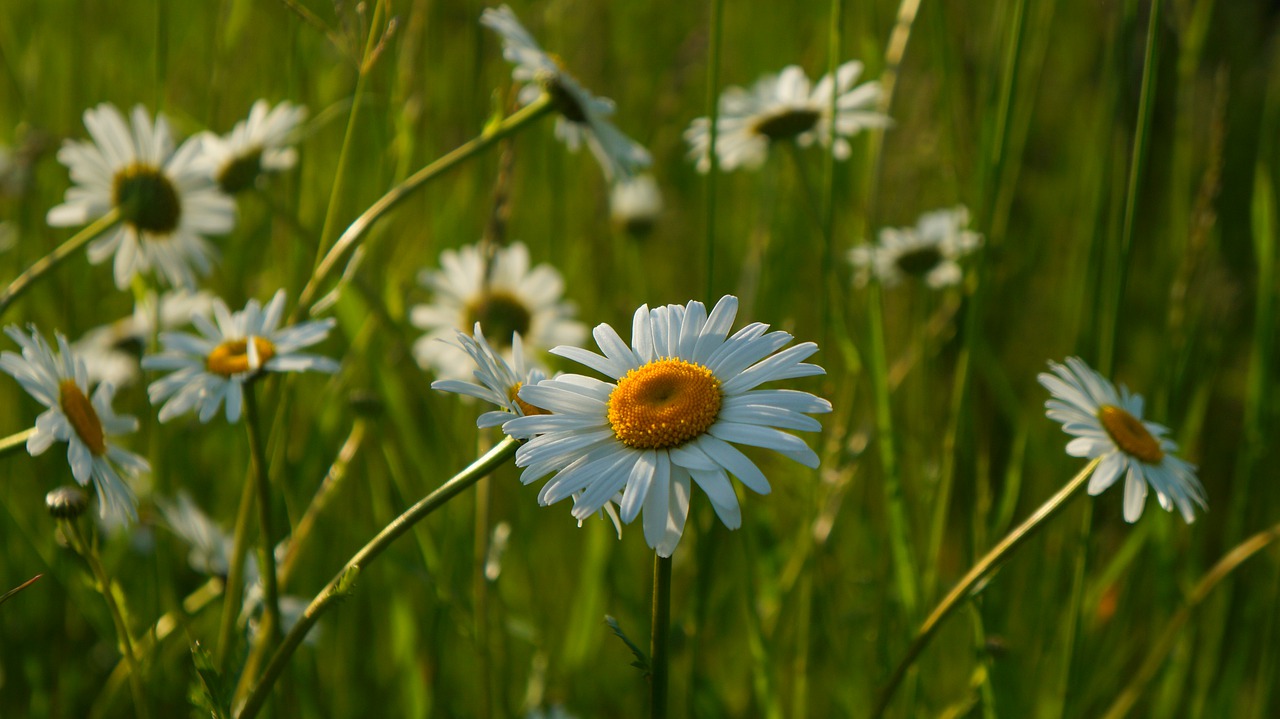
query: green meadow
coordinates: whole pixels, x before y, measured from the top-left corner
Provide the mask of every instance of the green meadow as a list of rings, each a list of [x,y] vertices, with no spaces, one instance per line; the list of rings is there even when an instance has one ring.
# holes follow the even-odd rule
[[[617,103],[613,123],[649,151],[663,207],[643,233],[613,217],[609,180],[586,147],[571,153],[556,136],[554,110],[508,133],[519,86],[479,2],[278,0],[7,0],[0,11],[0,287],[9,283],[89,225],[51,226],[47,216],[76,182],[57,155],[65,141],[91,141],[82,114],[101,103],[166,115],[178,141],[206,130],[227,134],[259,98],[308,108],[292,140],[298,162],[236,195],[234,229],[210,235],[220,259],[197,283],[235,311],[284,291],[287,321],[333,318],[327,338],[304,351],[338,361],[337,372],[264,373],[252,383],[259,425],[189,412],[161,421],[146,389],[169,370],[146,369],[115,393],[115,412],[137,416],[139,431],[112,439],[151,464],[136,482],[138,522],[115,528],[99,523],[97,498],[77,520],[51,517],[45,493],[75,483],[63,441],[33,458],[23,443],[44,407],[7,374],[0,376],[0,594],[42,575],[0,602],[0,717],[233,717],[258,686],[266,717],[875,717],[961,717],[1280,717],[1280,504],[1276,262],[1280,232],[1280,6],[1208,0],[709,2],[510,1],[530,35],[586,88]],[[608,518],[573,519],[569,501],[543,506],[511,458],[442,503],[355,571],[339,574],[351,558],[396,518],[505,439],[475,421],[489,406],[430,388],[438,376],[415,361],[413,307],[434,301],[419,273],[440,269],[442,252],[481,242],[520,243],[563,276],[563,295],[588,329],[607,322],[628,342],[635,308],[739,298],[735,329],[760,321],[820,348],[809,360],[826,373],[769,383],[829,400],[819,432],[797,432],[821,460],[814,470],[766,448],[741,446],[773,487],[763,496],[733,478],[742,527],[730,531],[695,484],[682,537],[669,563],[656,561],[639,517],[617,533]],[[1090,461],[1070,454],[1037,375],[1073,355],[1146,401],[1139,419],[1161,424],[1197,476],[1206,496],[1190,524],[1149,495],[1137,522],[1125,521],[1125,477],[1094,497],[1081,489],[1051,501]],[[683,134],[724,92],[797,64],[811,81],[857,59],[892,123],[849,135],[850,157],[836,160],[823,142],[772,141],[762,166],[699,173]],[[336,591],[296,652],[261,619],[247,626],[225,575],[192,567],[192,547],[162,511],[184,494],[227,534],[241,517],[248,554],[258,558],[263,502],[271,538],[299,544],[281,566],[279,593],[303,606]],[[79,248],[1,307],[0,323],[71,339],[132,314],[139,297],[169,285],[147,272],[119,290],[109,261],[93,265]],[[849,252],[932,211],[963,205],[982,244],[961,259],[958,283],[857,281]],[[671,570],[666,650],[651,657],[655,565]],[[418,185],[414,174],[477,137],[482,147]],[[535,353],[550,371],[600,375],[543,348]],[[338,237],[353,238],[359,255],[316,270]],[[397,186],[404,196],[357,230],[352,225]],[[155,332],[123,347],[136,357],[161,351]],[[947,593],[983,560],[987,569],[958,597]],[[912,643],[939,605],[947,611],[923,642]],[[273,655],[281,659],[279,676],[260,681]]]

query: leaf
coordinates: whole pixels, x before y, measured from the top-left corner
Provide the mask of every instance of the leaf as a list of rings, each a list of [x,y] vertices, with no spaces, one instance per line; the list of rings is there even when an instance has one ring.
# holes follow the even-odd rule
[[[630,665],[643,671],[646,676],[652,673],[649,657],[633,642],[626,635],[615,618],[609,615],[605,615],[604,620],[616,636],[623,641],[630,650],[636,659]]]
[[[234,687],[226,684],[216,668],[212,657],[198,640],[191,645],[191,651],[197,674],[200,679],[200,685],[192,689],[191,701],[198,707],[207,711],[211,719],[231,719],[232,715],[230,708]]]

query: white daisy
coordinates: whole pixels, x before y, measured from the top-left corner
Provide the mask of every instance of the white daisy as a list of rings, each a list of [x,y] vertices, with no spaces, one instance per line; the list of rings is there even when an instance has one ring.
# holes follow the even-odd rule
[[[140,354],[152,337],[156,296],[155,292],[148,292],[130,316],[92,329],[72,345],[73,349],[85,362],[91,383],[109,382],[118,388],[132,384],[138,379]],[[162,295],[160,304],[160,328],[169,329],[189,324],[195,315],[210,317],[215,297],[207,291],[190,292],[185,290],[172,290]]]
[[[777,352],[794,338],[782,331],[767,333],[768,325],[752,323],[726,339],[737,311],[737,298],[726,295],[709,314],[701,302],[655,308],[641,307],[634,314],[631,347],[607,324],[598,325],[593,334],[604,356],[576,347],[557,347],[552,352],[579,362],[611,378],[609,382],[571,373],[520,389],[519,398],[552,414],[511,419],[503,428],[510,435],[531,439],[516,452],[517,465],[525,468],[522,479],[526,484],[558,471],[539,493],[540,503],[549,504],[577,494],[572,514],[579,518],[592,514],[621,489],[621,519],[628,524],[644,509],[644,535],[660,556],[671,556],[680,538],[687,517],[692,479],[706,492],[718,516],[731,530],[741,525],[740,509],[728,473],[761,495],[771,491],[768,481],[755,463],[730,442],[769,448],[808,467],[817,467],[819,457],[799,438],[781,430],[817,431],[821,425],[807,414],[830,412],[830,403],[804,391],[754,389],[765,382],[825,373],[821,367],[801,362],[818,350],[811,341]]]
[[[795,65],[784,68],[781,73],[765,75],[749,90],[730,85],[720,96],[716,147],[720,168],[728,172],[739,168],[758,169],[764,162],[773,142],[793,140],[801,147],[807,147],[816,141],[824,146],[830,142],[832,133],[832,92],[836,94],[833,155],[842,161],[852,154],[848,138],[867,128],[888,126],[892,120],[874,109],[880,98],[881,88],[877,81],[854,86],[864,66],[859,61],[849,61],[837,68],[835,81],[828,73],[813,87],[803,70]],[[690,146],[689,158],[696,161],[698,170],[704,173],[710,171],[710,119],[696,118],[683,135]]]
[[[260,99],[252,105],[248,118],[237,123],[229,134],[222,136],[212,133],[204,133],[200,136],[210,171],[221,189],[228,194],[235,194],[251,187],[261,174],[280,172],[291,168],[297,163],[297,152],[291,145],[298,127],[306,117],[306,108],[284,101],[272,108],[266,100]]]
[[[922,279],[931,288],[938,289],[959,284],[964,275],[958,261],[982,245],[982,235],[967,228],[970,216],[964,205],[925,213],[920,217],[915,228],[884,228],[880,230],[878,243],[859,246],[852,249],[848,256],[855,269],[855,285],[865,286],[874,275],[884,286],[895,286],[908,276]]]
[[[410,313],[410,322],[427,333],[415,342],[413,350],[419,364],[443,379],[468,379],[474,371],[473,361],[464,350],[450,343],[457,331],[468,332],[478,322],[506,361],[513,363],[513,336],[518,333],[522,338],[525,352],[533,356],[555,345],[579,342],[585,335],[585,326],[573,319],[574,307],[562,299],[563,281],[559,273],[547,263],[531,267],[527,246],[517,242],[496,250],[488,262],[480,244],[442,252],[439,270],[423,270],[418,281],[434,293],[433,303],[416,305]]]
[[[234,204],[209,178],[198,139],[189,139],[174,152],[174,142],[167,120],[160,114],[153,123],[141,105],[133,109],[131,126],[114,106],[105,103],[85,111],[83,119],[94,142],[66,140],[57,157],[68,168],[74,185],[67,190],[65,202],[50,210],[46,219],[51,226],[83,225],[118,207],[123,221],[87,246],[90,261],[96,265],[114,254],[114,276],[118,289],[127,288],[135,275],[152,271],[168,285],[194,287],[196,274],[207,275],[217,252],[203,236],[229,232],[234,224]]]
[[[610,201],[612,221],[630,235],[645,236],[651,231],[663,209],[662,197],[657,184],[652,175],[646,173],[630,179],[616,182],[612,188]]]
[[[335,373],[340,366],[333,359],[296,351],[322,341],[336,322],[332,318],[306,322],[292,327],[278,328],[283,315],[285,295],[281,289],[264,308],[255,300],[250,300],[244,310],[232,314],[222,299],[215,299],[213,307],[214,322],[196,314],[191,320],[201,335],[176,332],[160,333],[159,340],[164,352],[142,358],[142,368],[150,370],[174,370],[171,374],[152,383],[148,389],[151,404],[165,403],[159,413],[160,422],[165,422],[192,409],[197,409],[200,422],[206,422],[214,416],[225,399],[225,416],[229,422],[237,422],[242,412],[243,384],[264,372],[313,371]]]
[[[1193,503],[1207,509],[1203,487],[1196,478],[1194,466],[1175,456],[1178,446],[1165,436],[1169,430],[1161,425],[1143,420],[1143,398],[1120,385],[1119,390],[1079,358],[1069,357],[1065,365],[1049,362],[1052,373],[1039,373],[1038,380],[1053,395],[1046,403],[1048,417],[1063,424],[1063,431],[1076,437],[1065,447],[1070,456],[1101,459],[1087,487],[1089,495],[1099,495],[1122,476],[1126,477],[1123,508],[1126,521],[1135,523],[1142,513],[1149,486],[1154,489],[1161,506],[1169,512],[1176,506],[1188,524],[1195,520]]]
[[[563,68],[557,60],[543,51],[508,6],[504,5],[497,9],[485,9],[480,23],[502,36],[505,59],[514,64],[513,79],[524,84],[518,96],[521,105],[528,105],[545,93],[552,98],[560,114],[556,126],[556,134],[571,150],[576,151],[584,141],[598,161],[607,179],[626,178],[650,164],[651,158],[647,150],[618,130],[608,119],[615,111],[615,104],[607,98],[594,96]]]
[[[42,454],[56,441],[68,442],[68,462],[78,484],[86,485],[92,480],[99,498],[101,517],[137,521],[136,501],[133,492],[120,474],[136,480],[139,474],[151,471],[148,462],[140,456],[112,444],[108,438],[137,431],[138,423],[135,417],[116,414],[112,408],[114,389],[109,383],[100,384],[90,399],[88,374],[83,361],[76,357],[61,334],[55,334],[58,347],[58,356],[32,325],[29,335],[13,325],[4,330],[22,349],[22,355],[7,351],[0,354],[0,368],[15,378],[26,391],[47,409],[36,418],[35,430],[26,443],[31,456]]]

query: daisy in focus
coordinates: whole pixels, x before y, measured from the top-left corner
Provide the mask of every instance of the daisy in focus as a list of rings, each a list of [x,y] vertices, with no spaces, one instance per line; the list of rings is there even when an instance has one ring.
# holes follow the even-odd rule
[[[525,484],[556,473],[538,494],[544,506],[574,495],[573,515],[581,519],[600,509],[605,501],[622,491],[621,520],[629,524],[643,511],[645,540],[660,556],[669,557],[681,539],[694,482],[707,494],[717,515],[730,530],[741,526],[741,513],[729,474],[760,495],[770,493],[770,484],[756,464],[731,443],[769,448],[808,467],[817,468],[818,458],[802,439],[783,430],[818,431],[819,421],[806,415],[832,411],[830,403],[809,393],[782,389],[756,389],[759,385],[776,380],[824,374],[822,367],[802,362],[819,349],[811,341],[782,350],[794,338],[784,331],[768,332],[768,324],[753,323],[728,336],[739,306],[735,297],[725,295],[709,314],[700,301],[651,309],[642,305],[634,315],[630,347],[607,323],[596,326],[593,336],[605,356],[577,347],[558,347],[551,351],[609,376],[611,382],[571,373],[520,388],[519,399],[551,413],[514,419],[503,425],[509,435],[530,439],[515,455]]]
[[[266,100],[260,99],[252,105],[248,118],[237,123],[229,134],[222,136],[212,133],[205,133],[200,136],[207,162],[215,180],[222,191],[230,195],[251,188],[260,175],[285,171],[293,167],[297,161],[297,151],[291,146],[298,127],[306,117],[306,108],[284,101],[272,108]]]
[[[719,97],[718,107],[716,152],[721,170],[757,169],[764,164],[770,147],[776,142],[793,141],[800,147],[808,147],[816,142],[830,149],[835,159],[846,160],[852,152],[848,139],[865,129],[887,127],[892,120],[875,110],[881,94],[880,84],[876,81],[855,85],[864,67],[860,61],[849,61],[838,67],[834,81],[829,73],[813,86],[802,69],[794,65],[784,68],[781,73],[765,75],[749,90],[730,85]],[[683,135],[690,146],[689,158],[695,161],[699,173],[710,171],[710,118],[696,118]],[[835,104],[834,119],[832,115],[833,92]]]
[[[152,404],[164,403],[159,412],[159,421],[164,422],[192,410],[197,411],[201,422],[208,422],[224,403],[227,422],[237,422],[242,413],[244,384],[266,372],[316,371],[330,373],[338,371],[338,363],[327,357],[297,352],[325,339],[336,322],[332,318],[305,322],[291,327],[279,328],[284,309],[285,295],[281,289],[264,308],[257,300],[250,300],[242,311],[232,313],[221,299],[214,299],[212,321],[198,314],[191,319],[199,333],[165,332],[159,335],[162,353],[143,357],[143,369],[173,372],[149,385],[148,392]]]
[[[639,237],[647,236],[653,228],[663,210],[663,200],[657,184],[652,175],[646,173],[627,180],[616,182],[611,190],[610,199],[611,219],[616,226],[632,236]]]
[[[139,378],[139,363],[142,353],[154,333],[155,293],[149,291],[130,316],[90,330],[71,346],[76,354],[85,361],[90,383],[107,382],[118,388],[133,384]],[[160,297],[160,325],[163,330],[188,325],[195,315],[210,317],[215,297],[207,291],[189,292],[185,290],[171,290]]]
[[[502,36],[504,58],[515,65],[512,78],[523,85],[517,98],[521,105],[529,105],[545,93],[550,96],[560,114],[556,126],[556,135],[574,152],[585,142],[599,163],[607,180],[626,178],[652,163],[647,150],[617,129],[608,118],[614,114],[615,104],[607,98],[594,96],[563,68],[557,60],[543,51],[507,5],[495,9],[490,8],[483,11],[480,23]]]
[[[908,277],[920,279],[933,290],[958,285],[964,277],[958,261],[982,245],[982,235],[968,229],[969,213],[964,206],[927,212],[920,217],[915,228],[881,228],[878,243],[869,243],[852,249],[848,256],[855,269],[855,285],[865,287],[873,276],[884,286],[896,286]]]
[[[1158,424],[1143,420],[1143,398],[1120,385],[1119,389],[1077,357],[1069,357],[1065,365],[1049,362],[1052,373],[1040,373],[1037,380],[1053,395],[1046,403],[1046,416],[1063,424],[1064,431],[1074,436],[1065,449],[1070,456],[1101,459],[1087,487],[1088,493],[1096,497],[1123,476],[1125,480],[1123,510],[1125,521],[1136,522],[1142,514],[1149,487],[1154,490],[1161,506],[1168,512],[1177,507],[1187,523],[1195,521],[1194,504],[1207,509],[1203,487],[1196,478],[1194,466],[1175,456],[1178,446],[1165,436],[1170,430]]]
[[[234,203],[210,180],[200,141],[192,137],[175,150],[169,122],[160,114],[153,122],[142,106],[134,107],[130,124],[114,106],[105,103],[85,111],[83,120],[94,142],[66,140],[57,157],[67,167],[74,185],[67,190],[64,203],[51,209],[46,219],[51,226],[79,226],[90,222],[118,208],[122,221],[87,246],[90,263],[98,264],[113,256],[114,279],[118,288],[126,289],[135,275],[153,272],[167,285],[194,288],[196,275],[208,275],[216,252],[204,236],[230,232],[235,220]]]
[[[525,354],[535,356],[555,345],[578,343],[585,335],[585,326],[573,319],[574,307],[562,299],[564,283],[558,271],[546,263],[531,267],[527,246],[517,242],[505,248],[498,248],[488,261],[480,244],[441,252],[440,270],[423,270],[418,281],[434,293],[433,302],[412,307],[410,323],[426,332],[412,347],[421,368],[434,372],[438,378],[466,380],[474,375],[475,363],[464,349],[451,343],[458,331],[469,332],[477,323],[483,327],[492,345],[509,364],[514,362],[514,335],[520,334]]]
[[[21,355],[7,351],[0,354],[0,369],[13,376],[30,395],[47,408],[36,420],[35,431],[27,440],[27,450],[33,457],[42,454],[56,441],[68,442],[68,463],[77,482],[84,487],[92,480],[100,502],[100,517],[121,521],[137,521],[136,498],[121,474],[134,480],[151,468],[145,459],[110,442],[109,438],[137,431],[138,421],[132,416],[117,415],[111,407],[115,389],[108,383],[100,384],[90,397],[88,375],[83,361],[74,354],[61,334],[55,335],[58,346],[58,355],[32,326],[29,335],[14,325],[4,330],[21,348]]]

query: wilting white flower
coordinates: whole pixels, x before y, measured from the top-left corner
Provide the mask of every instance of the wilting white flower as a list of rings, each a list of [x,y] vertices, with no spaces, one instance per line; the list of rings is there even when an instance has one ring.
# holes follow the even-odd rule
[[[624,180],[615,183],[611,192],[611,215],[614,223],[630,234],[638,236],[647,235],[652,229],[662,212],[663,204],[661,193],[652,175],[643,173],[630,180]]]

